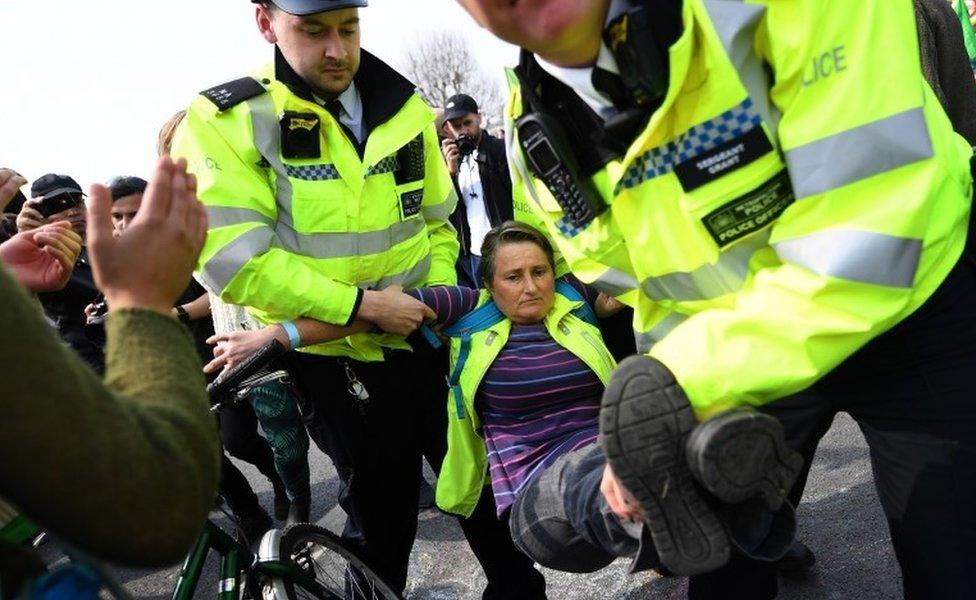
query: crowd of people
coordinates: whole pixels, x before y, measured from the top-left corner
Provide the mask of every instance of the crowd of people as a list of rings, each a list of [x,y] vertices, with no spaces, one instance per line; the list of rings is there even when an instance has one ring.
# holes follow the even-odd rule
[[[458,92],[434,112],[398,72],[359,46],[361,0],[253,0],[256,28],[273,49],[273,61],[250,75],[207,89],[162,126],[152,178],[120,175],[86,193],[72,176],[50,173],[29,181],[12,169],[0,169],[2,366],[7,369],[0,471],[0,496],[28,518],[99,557],[122,564],[169,565],[186,552],[218,496],[236,516],[248,544],[276,525],[314,521],[308,454],[311,442],[331,459],[339,476],[345,540],[395,589],[403,590],[425,489],[423,461],[436,473],[435,505],[455,517],[487,578],[484,599],[545,599],[547,582],[537,566],[592,573],[623,556],[637,569],[690,578],[688,598],[774,598],[777,569],[810,568],[816,559],[795,535],[795,513],[817,445],[838,411],[850,412],[864,432],[907,598],[967,598],[976,593],[976,423],[967,377],[976,365],[976,263],[968,238],[972,192],[970,160],[976,137],[976,86],[965,41],[973,26],[944,0],[826,6],[815,0],[749,4],[698,0],[501,3],[490,0],[459,0],[479,24],[523,50],[511,71],[504,140],[485,132],[477,98]],[[205,386],[273,340],[288,351],[237,390],[240,401],[209,412]],[[28,589],[44,566],[0,530],[0,595]],[[271,515],[229,456],[254,465],[274,490]]]

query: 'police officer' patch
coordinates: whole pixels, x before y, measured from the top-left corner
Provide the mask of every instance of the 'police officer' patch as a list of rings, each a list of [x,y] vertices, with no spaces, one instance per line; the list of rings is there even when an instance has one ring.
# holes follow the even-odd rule
[[[421,189],[403,193],[400,197],[401,210],[403,219],[411,217],[420,213],[423,199],[423,190]]]
[[[784,169],[768,181],[757,188],[724,205],[702,218],[703,224],[720,248],[728,245],[741,238],[770,224],[782,214],[795,200],[794,194],[787,171]]]

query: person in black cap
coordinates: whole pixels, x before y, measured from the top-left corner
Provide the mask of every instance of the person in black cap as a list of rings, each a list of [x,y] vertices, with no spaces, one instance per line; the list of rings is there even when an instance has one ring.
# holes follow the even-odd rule
[[[85,332],[86,315],[85,308],[97,299],[99,292],[95,284],[86,249],[83,247],[68,283],[61,291],[37,294],[46,316],[51,320],[64,340],[98,373],[104,372],[104,355],[101,348],[89,340]],[[31,199],[25,202],[17,218],[18,231],[28,231],[50,223],[68,221],[72,229],[84,239],[87,221],[84,200],[85,196],[79,184],[71,176],[49,173],[34,181],[31,187]]]
[[[16,215],[21,209],[26,199],[20,189],[28,181],[22,176],[10,168],[0,168],[0,210],[2,214],[0,222],[0,242],[4,241],[17,233],[16,224]]]
[[[441,149],[459,195],[458,207],[451,216],[451,221],[459,235],[460,249],[457,265],[459,284],[477,289],[483,286],[477,275],[482,243],[487,232],[494,227],[513,219],[513,205],[511,184],[503,141],[486,133],[482,127],[482,119],[476,102],[470,95],[458,94],[448,99],[443,115],[446,138],[441,143]]]
[[[416,531],[422,456],[437,470],[446,449],[446,354],[429,348],[421,336],[412,335],[433,311],[400,288],[455,284],[458,243],[448,218],[456,207],[456,193],[440,153],[432,112],[409,81],[360,46],[359,12],[366,0],[254,0],[256,24],[263,38],[276,47],[274,63],[254,74],[205,90],[191,105],[173,140],[172,155],[186,157],[198,176],[198,194],[208,209],[210,228],[198,277],[227,303],[246,307],[264,324],[277,322],[276,337],[290,349],[303,346],[293,320],[304,316],[347,329],[348,336],[290,353],[285,360],[301,396],[310,438],[333,459],[341,480],[340,503],[348,516],[343,536],[394,589],[405,589],[409,559]],[[544,580],[494,517],[489,490],[483,520],[465,519],[460,523],[487,574],[487,598],[543,598]]]

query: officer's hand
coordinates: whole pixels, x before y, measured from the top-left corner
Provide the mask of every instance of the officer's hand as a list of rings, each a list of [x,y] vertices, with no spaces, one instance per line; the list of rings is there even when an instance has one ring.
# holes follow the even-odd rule
[[[599,318],[607,318],[614,315],[624,309],[625,305],[615,298],[604,293],[600,292],[594,305],[595,312]]]
[[[187,174],[185,160],[174,161],[167,156],[159,160],[152,179],[145,193],[140,209],[132,221],[118,237],[114,236],[111,215],[111,197],[108,189],[100,185],[92,185],[90,196],[87,239],[96,284],[113,310],[136,308],[153,310],[169,316],[174,302],[187,285],[206,237],[207,222],[205,210],[196,197],[196,182],[193,176]]]
[[[20,187],[26,184],[27,180],[22,176],[10,169],[6,168],[0,168],[0,213],[4,210],[16,194]]]
[[[34,208],[40,203],[36,200],[28,200],[23,206],[16,219],[16,225],[19,232],[30,231],[38,228],[45,224],[45,217]]]
[[[625,521],[637,521],[642,519],[643,513],[636,498],[622,486],[608,463],[605,467],[601,482],[600,489],[610,508],[616,516]]]
[[[448,138],[441,141],[441,149],[449,171],[452,177],[457,175],[460,158],[460,152],[455,141],[450,138]]]
[[[391,286],[381,291],[367,290],[364,294],[357,316],[373,323],[386,332],[406,336],[418,329],[425,320],[432,320],[436,318],[436,313],[422,302],[402,292],[402,288],[398,286]]]

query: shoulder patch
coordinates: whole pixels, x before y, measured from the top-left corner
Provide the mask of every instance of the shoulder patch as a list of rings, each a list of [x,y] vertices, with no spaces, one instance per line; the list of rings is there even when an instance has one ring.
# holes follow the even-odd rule
[[[266,88],[257,80],[251,77],[244,77],[210,88],[199,93],[212,102],[221,112],[229,109],[242,102],[266,92]]]

